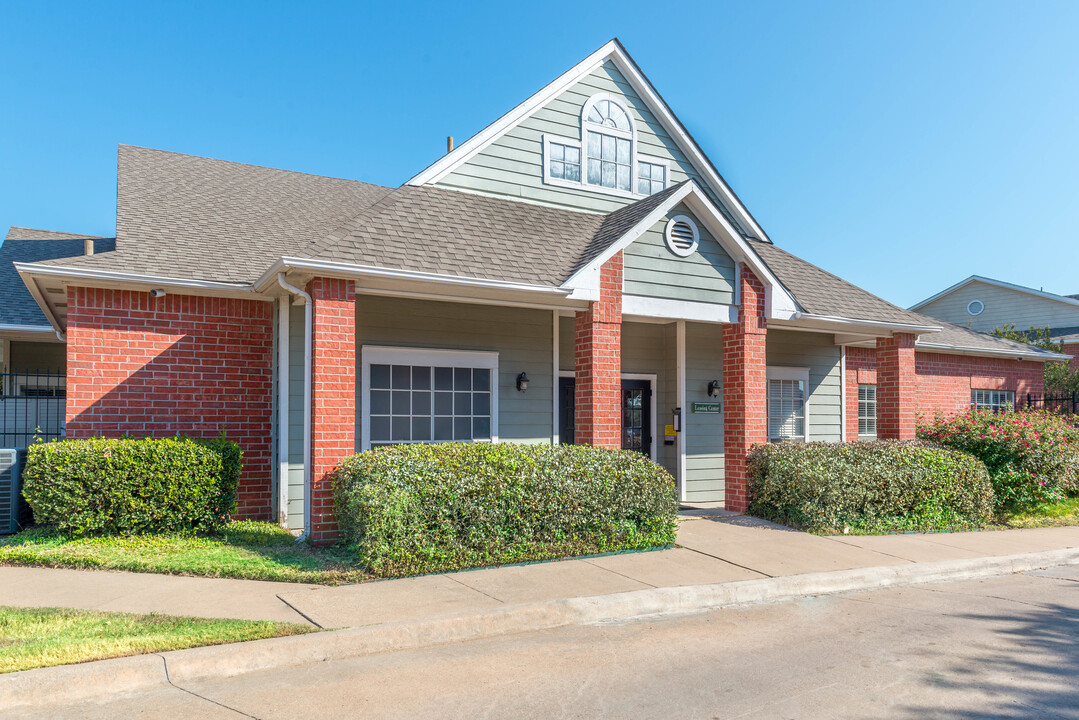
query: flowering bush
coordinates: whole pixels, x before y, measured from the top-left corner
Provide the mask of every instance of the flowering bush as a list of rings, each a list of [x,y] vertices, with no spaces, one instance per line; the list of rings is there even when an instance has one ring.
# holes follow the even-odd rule
[[[919,438],[933,441],[971,454],[982,460],[988,468],[999,508],[1010,510],[1027,508],[1063,499],[1067,493],[1079,490],[1079,431],[1071,418],[1047,411],[1028,411],[1013,413],[996,413],[986,410],[973,409],[965,413],[947,417],[939,417],[918,427]]]

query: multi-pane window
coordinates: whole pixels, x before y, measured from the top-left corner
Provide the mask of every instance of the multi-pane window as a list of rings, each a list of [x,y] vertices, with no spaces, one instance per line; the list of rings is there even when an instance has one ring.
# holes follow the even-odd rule
[[[372,446],[401,443],[467,441],[488,441],[492,439],[493,400],[495,371],[487,367],[474,367],[373,363],[369,366],[369,439]]]
[[[579,182],[581,178],[581,151],[579,147],[554,142],[550,142],[549,147],[549,169],[550,177],[575,182]]]
[[[588,134],[588,168],[587,183],[627,191],[631,191],[631,141],[627,138],[618,137],[591,130]]]
[[[858,384],[858,437],[876,437],[877,431],[876,423],[877,413],[876,385],[864,384]]]
[[[768,379],[768,423],[769,441],[797,440],[805,440],[805,381],[798,379]]]
[[[989,409],[995,412],[1010,411],[1015,409],[1014,391],[986,390],[971,389],[971,402],[972,406],[982,409]]]
[[[667,169],[665,165],[643,161],[638,161],[638,193],[645,195],[650,195],[663,190],[666,186],[666,179]]]

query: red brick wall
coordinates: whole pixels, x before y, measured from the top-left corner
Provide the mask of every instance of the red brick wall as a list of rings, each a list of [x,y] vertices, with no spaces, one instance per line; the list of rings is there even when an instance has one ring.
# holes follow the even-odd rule
[[[1038,394],[1043,392],[1042,364],[1033,362],[924,352],[915,352],[915,412],[924,417],[930,417],[938,411],[948,414],[969,410],[972,389],[993,389],[1014,391],[1018,403],[1028,392]],[[857,439],[857,384],[878,384],[878,398],[880,391],[878,380],[876,350],[863,348],[847,348],[846,364],[847,440]]]
[[[623,257],[620,251],[601,267],[600,288],[600,300],[591,303],[588,310],[576,313],[575,344],[575,442],[602,447],[621,448],[621,413],[620,402],[621,380],[621,321]]]
[[[1072,369],[1079,370],[1079,343],[1070,343],[1066,344],[1063,344],[1063,353],[1073,356],[1070,365]]]
[[[313,300],[311,456],[312,477],[310,539],[317,544],[329,544],[339,539],[330,475],[341,460],[355,452],[356,389],[355,310],[355,287],[353,281],[315,277],[306,287]]]
[[[763,285],[747,267],[741,266],[741,306],[738,323],[722,325],[723,370],[725,479],[725,506],[727,510],[744,511],[749,502],[746,472],[746,456],[754,444],[767,442],[766,331],[765,294]]]
[[[897,333],[891,337],[877,339],[877,437],[883,439],[911,439],[915,437],[915,412],[916,394],[915,371],[915,335],[908,333]]]
[[[68,288],[67,371],[67,429],[69,437],[119,436],[124,435],[164,437],[178,435],[216,437],[222,430],[244,450],[244,467],[240,481],[237,517],[272,519],[272,481],[271,456],[273,318],[271,302],[171,294],[155,299],[146,292],[80,288]]]

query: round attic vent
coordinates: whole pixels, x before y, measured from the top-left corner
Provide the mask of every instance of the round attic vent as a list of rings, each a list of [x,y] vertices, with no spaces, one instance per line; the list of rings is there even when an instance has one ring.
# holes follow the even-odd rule
[[[967,304],[967,310],[970,315],[974,316],[978,315],[983,312],[984,308],[984,303],[979,300],[973,300]]]
[[[689,217],[682,215],[678,215],[671,218],[668,222],[665,229],[665,237],[668,248],[675,254],[681,257],[688,257],[696,250],[699,244],[699,233],[696,223]]]

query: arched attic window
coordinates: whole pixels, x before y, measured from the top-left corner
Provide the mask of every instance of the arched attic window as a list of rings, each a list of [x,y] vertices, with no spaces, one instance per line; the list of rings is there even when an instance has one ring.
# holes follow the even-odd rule
[[[581,135],[579,139],[574,139],[544,134],[544,182],[548,184],[581,188],[590,188],[601,192],[629,197],[647,196],[665,189],[669,183],[670,163],[667,159],[642,155],[638,152],[638,135],[634,120],[623,100],[608,93],[599,93],[589,98],[582,108],[580,119]]]
[[[585,104],[582,114],[582,129],[586,160],[585,183],[632,193],[635,146],[635,129],[629,114],[622,105],[605,94],[594,96]]]

